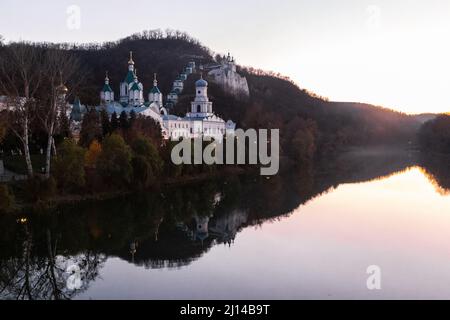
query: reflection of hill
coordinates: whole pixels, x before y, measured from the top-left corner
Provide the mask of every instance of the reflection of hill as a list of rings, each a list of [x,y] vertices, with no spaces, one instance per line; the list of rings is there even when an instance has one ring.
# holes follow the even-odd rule
[[[332,165],[328,172],[325,172],[325,179],[329,183],[331,179],[335,180],[336,184],[349,183],[357,183],[382,178],[403,170],[409,167],[417,164],[418,154],[417,152],[389,148],[379,147],[378,148],[362,149],[354,149],[340,155]]]
[[[420,163],[430,181],[435,185],[437,191],[442,194],[446,194],[450,193],[450,157],[441,156],[425,155],[421,155]]]
[[[149,239],[137,243],[136,251],[133,255],[129,246],[115,252],[115,254],[126,260],[147,268],[171,268],[184,266],[189,264],[203,255],[212,245],[211,240],[213,239],[207,239],[202,243],[193,241],[187,237],[184,233],[177,230],[164,234],[160,234],[161,238],[156,241],[153,239]]]

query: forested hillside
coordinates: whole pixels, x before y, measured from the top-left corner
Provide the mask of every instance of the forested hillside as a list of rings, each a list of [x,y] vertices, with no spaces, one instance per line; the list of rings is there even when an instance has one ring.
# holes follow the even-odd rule
[[[210,82],[209,94],[214,104],[214,111],[226,120],[231,119],[243,128],[280,128],[281,148],[282,155],[294,163],[308,162],[318,155],[327,155],[349,146],[387,143],[392,144],[406,144],[415,139],[416,132],[420,124],[416,118],[394,111],[365,104],[331,102],[300,88],[290,80],[274,73],[257,70],[247,67],[239,67],[238,71],[247,77],[250,89],[250,99],[237,99]],[[38,44],[33,45],[61,48],[72,53],[79,59],[81,67],[79,71],[85,79],[71,98],[80,97],[83,104],[94,105],[99,104],[99,91],[103,84],[105,72],[108,71],[112,87],[118,97],[119,83],[125,78],[129,53],[133,50],[133,58],[136,64],[139,79],[144,85],[146,97],[152,86],[153,74],[158,73],[159,87],[165,95],[171,90],[172,82],[183,69],[189,61],[195,61],[198,66],[212,62],[216,59],[214,53],[199,42],[184,33],[173,31],[166,32],[156,31],[148,31],[111,43],[78,45]],[[182,115],[188,110],[194,93],[194,82],[201,76],[198,69],[185,83],[185,89],[179,103],[172,112]],[[70,79],[66,85],[71,86]]]

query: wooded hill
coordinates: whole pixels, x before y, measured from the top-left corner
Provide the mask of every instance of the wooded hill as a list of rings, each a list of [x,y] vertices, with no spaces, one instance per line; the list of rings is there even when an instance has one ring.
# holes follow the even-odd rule
[[[407,144],[415,139],[420,123],[415,117],[387,109],[359,103],[331,102],[300,88],[290,80],[274,73],[239,67],[238,71],[247,77],[250,90],[250,99],[238,99],[221,90],[218,86],[210,82],[209,96],[214,103],[214,111],[226,120],[231,119],[244,128],[280,128],[282,154],[296,162],[310,159],[316,155],[332,153],[348,146],[375,144]],[[103,44],[71,45],[48,45],[61,47],[74,53],[79,59],[83,67],[80,71],[86,74],[86,80],[77,93],[83,104],[94,105],[99,104],[99,92],[103,84],[105,71],[108,71],[112,87],[118,96],[120,83],[126,75],[129,51],[133,51],[133,58],[136,64],[139,80],[144,84],[145,98],[152,86],[153,74],[158,73],[159,87],[165,95],[171,90],[172,82],[188,63],[193,60],[198,65],[214,62],[218,59],[213,52],[198,41],[181,32],[148,31],[118,41]],[[182,115],[187,111],[194,93],[194,82],[200,77],[198,72],[189,77],[185,84],[185,89],[179,103],[172,112]]]

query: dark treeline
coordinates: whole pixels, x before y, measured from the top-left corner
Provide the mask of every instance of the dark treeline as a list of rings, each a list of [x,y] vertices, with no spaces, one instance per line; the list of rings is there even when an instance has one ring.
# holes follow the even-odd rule
[[[422,148],[428,151],[432,151],[445,154],[450,154],[450,115],[444,114],[439,116],[434,119],[424,123],[420,130],[419,135],[419,140]]]

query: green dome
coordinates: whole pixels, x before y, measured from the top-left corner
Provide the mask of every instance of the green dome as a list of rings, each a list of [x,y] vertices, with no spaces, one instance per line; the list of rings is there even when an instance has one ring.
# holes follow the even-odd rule
[[[161,93],[158,87],[156,86],[155,86],[151,89],[150,93],[155,94],[159,94]]]
[[[113,91],[110,86],[109,84],[105,84],[103,87],[102,92],[113,92]]]
[[[133,86],[130,88],[130,91],[141,91],[140,87],[139,87],[138,83],[134,82]]]
[[[127,75],[124,81],[125,82],[129,84],[133,82],[134,82],[135,75],[134,74],[131,70],[129,71],[128,71]]]

